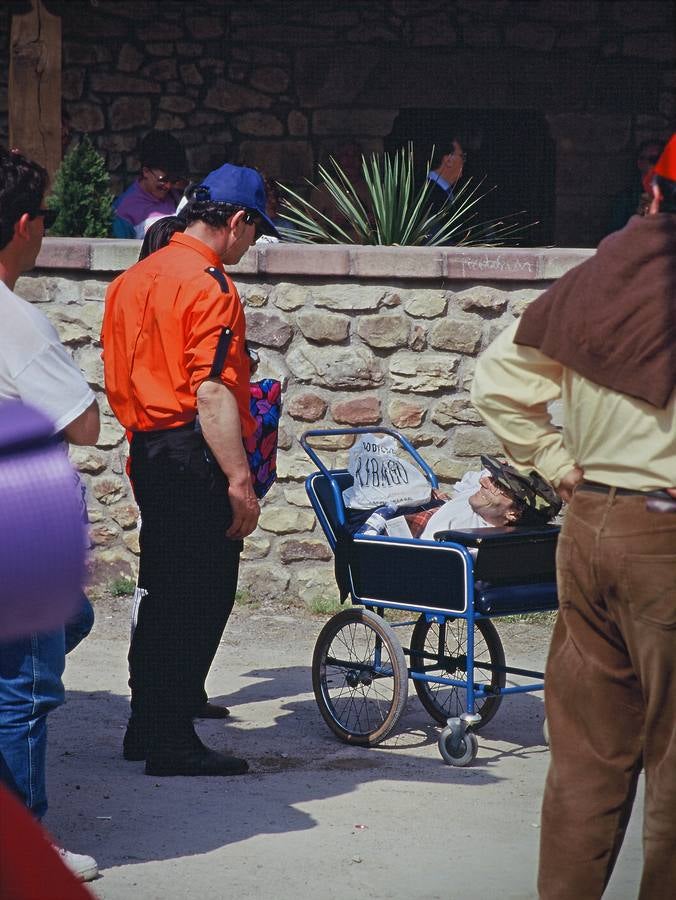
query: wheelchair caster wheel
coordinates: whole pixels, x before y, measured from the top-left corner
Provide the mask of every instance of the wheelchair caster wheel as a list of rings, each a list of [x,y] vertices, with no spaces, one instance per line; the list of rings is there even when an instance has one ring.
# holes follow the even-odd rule
[[[478,740],[475,734],[467,731],[458,738],[450,727],[445,727],[441,733],[438,742],[440,754],[446,763],[453,766],[462,767],[469,765],[476,758],[478,751]]]

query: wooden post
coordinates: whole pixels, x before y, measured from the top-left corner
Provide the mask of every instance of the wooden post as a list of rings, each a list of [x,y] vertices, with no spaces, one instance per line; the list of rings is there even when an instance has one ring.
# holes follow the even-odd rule
[[[62,152],[61,135],[61,18],[48,12],[41,0],[31,0],[32,9],[26,14],[12,16],[10,46],[9,87],[9,147],[16,147],[25,155],[44,166],[52,178],[61,161]]]

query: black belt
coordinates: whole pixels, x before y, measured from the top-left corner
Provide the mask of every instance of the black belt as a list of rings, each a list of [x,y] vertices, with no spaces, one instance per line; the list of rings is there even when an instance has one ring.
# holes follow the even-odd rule
[[[644,491],[620,487],[616,487],[597,482],[584,480],[578,485],[577,490],[583,490],[607,494],[614,490],[616,495],[622,496],[665,497],[671,497],[665,490]]]

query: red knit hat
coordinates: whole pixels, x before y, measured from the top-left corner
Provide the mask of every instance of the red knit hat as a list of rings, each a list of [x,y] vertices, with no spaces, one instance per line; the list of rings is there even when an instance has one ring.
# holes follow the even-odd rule
[[[676,134],[672,134],[653,170],[654,174],[660,176],[669,180],[676,181]]]

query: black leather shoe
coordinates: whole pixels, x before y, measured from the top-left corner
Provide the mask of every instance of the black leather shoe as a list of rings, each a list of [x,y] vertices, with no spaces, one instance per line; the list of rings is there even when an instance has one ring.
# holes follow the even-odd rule
[[[153,776],[228,776],[245,774],[249,768],[248,764],[244,759],[228,756],[203,746],[203,747],[172,754],[150,755],[146,761],[145,774]]]
[[[137,727],[130,723],[127,727],[123,740],[123,758],[128,761],[142,761],[146,759],[147,753],[147,745],[146,740]]]
[[[223,719],[230,716],[230,710],[226,707],[217,705],[207,701],[195,716],[195,718],[214,719]]]

